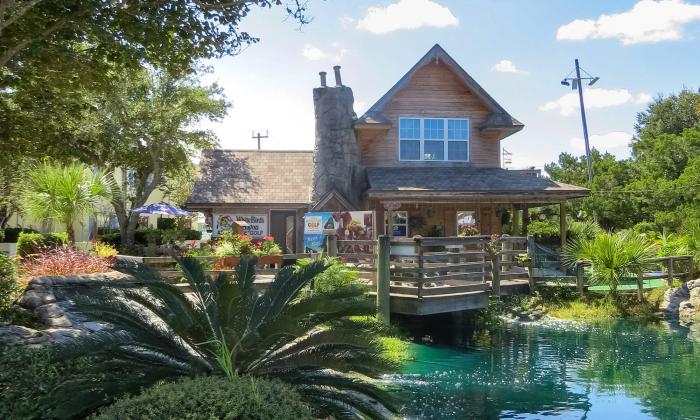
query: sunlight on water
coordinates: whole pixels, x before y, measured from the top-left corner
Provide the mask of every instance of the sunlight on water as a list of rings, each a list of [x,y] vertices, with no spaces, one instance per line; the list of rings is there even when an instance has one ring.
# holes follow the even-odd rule
[[[449,419],[482,418],[512,418],[519,419],[542,418],[591,419],[700,418],[700,342],[689,340],[684,330],[664,324],[645,326],[623,322],[612,322],[594,325],[565,321],[547,321],[530,324],[512,324],[476,337],[463,349],[433,346],[412,345],[415,360],[407,363],[403,372],[385,377],[385,381],[399,388],[406,403],[402,414],[408,418]]]

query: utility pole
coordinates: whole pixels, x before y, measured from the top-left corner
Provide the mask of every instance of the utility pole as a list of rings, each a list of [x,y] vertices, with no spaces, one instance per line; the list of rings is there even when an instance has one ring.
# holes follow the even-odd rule
[[[575,64],[577,80],[577,83],[579,98],[584,138],[587,159],[589,184],[592,185],[593,179],[593,175],[591,157],[588,133],[587,122],[585,111],[584,101],[583,94],[583,85],[581,82],[580,68],[578,59],[575,59]]]
[[[571,85],[572,89],[578,90],[581,115],[583,130],[588,170],[588,179],[590,185],[593,181],[593,174],[591,157],[589,139],[583,94],[583,80],[589,80],[588,85],[591,86],[599,80],[599,77],[595,77],[588,75],[590,77],[581,77],[581,70],[578,59],[575,59],[575,66],[576,78],[564,78],[561,82],[561,84],[567,86]]]
[[[252,132],[252,137],[253,139],[257,139],[257,150],[261,150],[261,139],[265,139],[269,137],[268,132],[266,129],[266,134],[263,136],[259,131],[257,134],[254,132]]]

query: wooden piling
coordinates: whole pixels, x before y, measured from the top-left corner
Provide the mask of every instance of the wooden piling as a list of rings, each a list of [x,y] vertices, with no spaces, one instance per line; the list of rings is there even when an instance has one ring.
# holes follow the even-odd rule
[[[337,236],[335,235],[327,235],[326,238],[326,252],[328,256],[332,257],[336,257],[338,254],[337,240]]]
[[[501,255],[502,254],[498,253],[493,256],[492,271],[492,292],[494,296],[500,297],[500,281],[501,259]]]
[[[583,296],[584,292],[584,265],[583,261],[579,261],[576,265],[576,281],[577,293],[581,296]]]
[[[413,237],[414,239],[418,253],[417,252],[418,273],[417,296],[419,300],[422,300],[423,285],[425,278],[425,274],[423,270],[424,266],[424,252],[422,244],[422,236],[418,235]]]
[[[380,235],[378,240],[376,264],[377,272],[376,282],[377,290],[377,316],[380,321],[386,325],[390,324],[390,237],[386,235]]]
[[[673,266],[674,259],[670,256],[667,261],[667,275],[668,273],[667,282],[668,286],[671,287],[673,286],[674,268],[674,264]]]
[[[640,271],[637,275],[637,297],[640,302],[644,300],[644,296],[643,281],[644,276],[643,272]]]

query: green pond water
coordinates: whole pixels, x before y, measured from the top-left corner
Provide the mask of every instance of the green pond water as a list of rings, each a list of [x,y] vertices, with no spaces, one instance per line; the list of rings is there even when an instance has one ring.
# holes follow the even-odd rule
[[[530,419],[535,418],[598,419],[635,419],[640,418],[683,419],[700,418],[700,341],[690,340],[686,329],[665,323],[643,325],[626,322],[611,322],[593,325],[559,321],[548,321],[543,323],[510,325],[477,335],[461,348],[419,345],[410,345],[415,361],[408,362],[401,373],[387,378],[390,383],[395,384],[406,401],[403,414],[407,418],[449,419],[498,418]]]

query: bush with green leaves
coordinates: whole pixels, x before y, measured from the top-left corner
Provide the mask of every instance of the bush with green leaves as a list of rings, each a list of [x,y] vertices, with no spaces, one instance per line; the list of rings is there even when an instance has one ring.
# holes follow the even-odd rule
[[[26,228],[4,228],[4,237],[1,242],[8,243],[17,243],[20,233],[38,233],[37,231],[32,229]]]
[[[280,382],[244,376],[239,376],[232,379],[219,376],[202,376],[182,379],[175,382],[162,383],[146,389],[139,395],[123,398],[100,411],[95,420],[185,419],[236,419],[265,420],[269,419],[292,420],[312,419],[310,409],[302,403],[300,395],[291,387]]]
[[[24,346],[4,347],[0,342],[0,418],[7,419],[72,418],[87,415],[96,407],[93,403],[98,396],[88,390],[79,393],[63,394],[61,386],[68,378],[82,377],[82,372],[94,363],[92,359],[82,355],[65,363],[58,363],[49,347],[31,348]],[[109,377],[108,372],[99,372],[93,379],[98,381]],[[110,380],[116,380],[124,372],[115,372],[114,376],[110,376]]]
[[[44,251],[57,248],[65,245],[68,241],[68,237],[67,233],[50,233],[46,234],[36,233],[26,233],[22,232],[19,236],[17,243],[17,254],[21,257],[26,257],[32,255],[38,254]]]
[[[193,292],[189,298],[181,289],[166,282],[155,272],[145,267],[129,271],[139,282],[113,282],[103,287],[88,289],[75,299],[73,311],[92,320],[112,323],[119,334],[106,330],[70,341],[63,346],[61,354],[66,358],[89,354],[102,360],[95,368],[99,371],[115,365],[129,366],[131,374],[116,382],[72,381],[65,384],[65,393],[88,386],[106,400],[136,386],[147,386],[164,379],[213,374],[234,378],[240,375],[278,379],[294,387],[316,415],[342,417],[359,413],[372,417],[384,417],[393,406],[393,398],[370,379],[396,368],[396,364],[382,356],[383,348],[379,333],[353,318],[375,316],[375,306],[367,299],[359,299],[363,292],[349,288],[330,293],[305,294],[310,281],[329,267],[326,260],[315,260],[303,266],[288,266],[280,269],[272,283],[261,293],[254,284],[256,257],[242,256],[233,279],[223,272],[213,280],[194,258],[179,258],[178,262]]]
[[[559,231],[559,224],[553,221],[546,220],[544,221],[536,220],[529,223],[527,227],[527,234],[533,236],[537,239],[544,242],[554,242],[558,241],[560,236]]]
[[[4,254],[0,253],[0,320],[6,319],[11,312],[13,304],[21,292],[22,288],[18,275],[16,262],[12,258]]]
[[[314,293],[329,294],[333,294],[339,292],[344,292],[345,289],[355,290],[360,294],[366,288],[358,282],[359,273],[357,269],[350,267],[343,263],[337,258],[328,258],[329,265],[327,269],[315,277],[313,281],[313,287]],[[312,260],[307,259],[299,261],[299,265],[304,266],[310,264]]]

